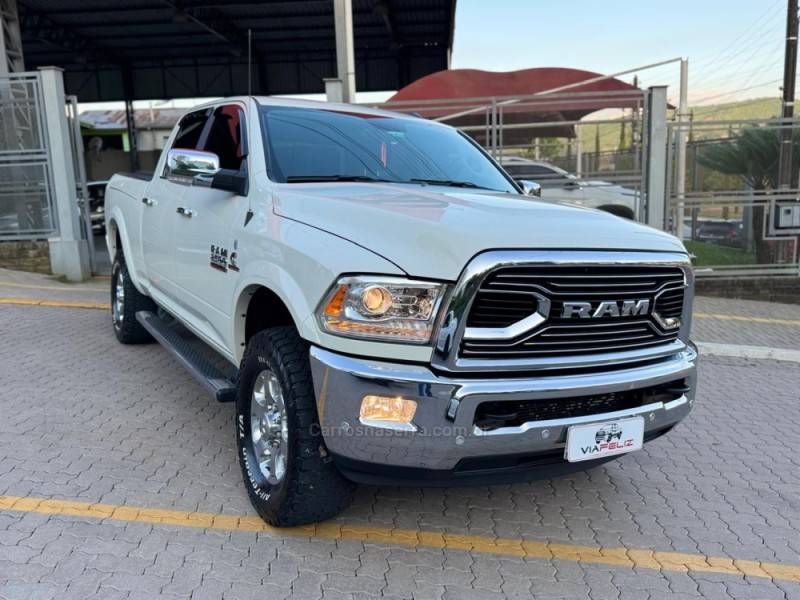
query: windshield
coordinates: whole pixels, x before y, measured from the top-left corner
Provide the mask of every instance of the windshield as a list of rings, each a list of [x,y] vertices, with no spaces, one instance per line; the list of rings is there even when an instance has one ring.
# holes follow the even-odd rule
[[[512,183],[484,154],[478,147],[456,130],[419,118],[402,118],[364,113],[354,113],[323,109],[266,106],[261,108],[261,119],[271,180],[281,183],[295,183],[313,181],[383,181],[424,184],[439,184],[517,193]]]

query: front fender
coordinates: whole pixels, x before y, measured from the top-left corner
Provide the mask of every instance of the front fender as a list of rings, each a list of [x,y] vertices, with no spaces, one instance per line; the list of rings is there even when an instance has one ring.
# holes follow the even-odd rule
[[[241,359],[244,348],[246,313],[251,296],[258,287],[268,288],[278,296],[288,309],[301,337],[311,343],[336,351],[401,360],[428,361],[432,350],[427,347],[353,340],[324,333],[319,329],[314,314],[317,307],[334,282],[342,275],[362,273],[401,276],[406,275],[396,265],[370,251],[344,239],[304,224],[269,213],[254,218],[247,228],[248,234],[239,241],[239,254],[240,278],[235,290],[231,334],[237,361]]]
[[[129,274],[136,288],[141,292],[147,294],[147,289],[145,283],[145,278],[142,273],[142,265],[131,245],[128,224],[124,213],[119,206],[112,206],[110,211],[106,213],[106,241],[110,259],[113,265],[117,252],[122,251],[125,258]],[[117,235],[121,244],[122,248],[117,248]]]

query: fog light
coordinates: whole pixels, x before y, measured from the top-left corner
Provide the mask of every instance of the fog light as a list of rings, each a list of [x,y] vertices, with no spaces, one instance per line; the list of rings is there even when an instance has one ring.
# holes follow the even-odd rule
[[[363,424],[380,427],[410,431],[415,431],[416,427],[411,423],[417,408],[417,402],[397,396],[392,397],[373,395],[368,395],[363,397],[360,410],[360,420]]]

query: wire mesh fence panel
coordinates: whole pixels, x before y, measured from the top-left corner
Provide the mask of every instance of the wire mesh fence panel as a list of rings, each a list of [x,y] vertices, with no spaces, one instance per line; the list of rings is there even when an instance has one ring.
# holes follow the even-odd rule
[[[800,192],[797,188],[778,189],[778,174],[781,132],[789,127],[793,132],[794,160],[793,171],[800,170],[800,130],[795,122],[787,123],[779,119],[750,119],[683,123],[670,123],[668,162],[668,229],[683,240],[688,249],[695,255],[698,276],[707,277],[761,275],[800,275],[798,264],[798,229],[776,227],[779,207],[796,205]],[[676,155],[677,139],[682,135],[686,137],[686,164],[684,181],[679,181]]]
[[[42,105],[41,86],[38,73],[9,75],[0,79],[0,239],[42,239],[57,233],[57,221],[52,199],[50,161],[45,132],[46,126]]]
[[[0,163],[0,238],[42,238],[51,234],[55,229],[55,216],[49,201],[48,163],[35,161],[27,163]]]
[[[43,124],[39,106],[40,88],[36,76],[11,76],[0,78],[0,132],[0,139],[2,143],[0,150],[0,155],[21,154],[28,154],[46,151],[46,146],[43,134]]]

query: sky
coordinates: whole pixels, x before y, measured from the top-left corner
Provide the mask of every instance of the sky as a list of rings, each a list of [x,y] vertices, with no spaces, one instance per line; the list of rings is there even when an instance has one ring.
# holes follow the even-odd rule
[[[782,78],[786,20],[786,0],[634,0],[458,0],[452,67],[502,71],[533,67],[572,67],[609,74],[677,57],[688,57],[690,104],[730,101],[758,96],[779,95]],[[676,94],[680,68],[676,64],[638,73],[641,85],[671,85],[670,94]]]
[[[786,15],[786,0],[489,0],[457,0],[452,67],[504,71],[535,67],[569,67],[610,74],[678,57],[689,58],[689,99],[692,106],[767,96],[779,97],[782,78]],[[677,102],[679,65],[675,64],[638,72],[640,86],[669,85],[669,98]],[[358,102],[380,102],[392,93],[361,93]],[[82,105],[86,108],[120,108],[120,103]],[[184,107],[194,105],[197,100],[183,100],[164,105]],[[620,77],[632,82],[633,74]],[[148,102],[138,102],[137,107],[147,106]]]

